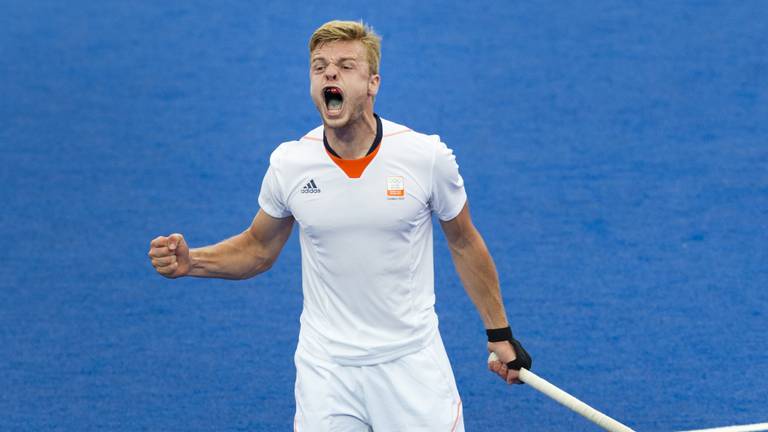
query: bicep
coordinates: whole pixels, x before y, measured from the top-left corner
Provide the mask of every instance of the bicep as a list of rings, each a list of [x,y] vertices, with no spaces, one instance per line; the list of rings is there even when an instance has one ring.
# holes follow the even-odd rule
[[[468,243],[478,234],[472,222],[467,202],[465,202],[463,207],[460,211],[457,216],[452,219],[445,221],[440,221],[441,227],[445,235],[447,242],[452,249],[456,248],[460,248]]]
[[[249,237],[252,243],[271,257],[274,258],[279,254],[290,235],[294,221],[292,216],[282,218],[278,218],[271,216],[263,210],[259,210],[248,230]]]

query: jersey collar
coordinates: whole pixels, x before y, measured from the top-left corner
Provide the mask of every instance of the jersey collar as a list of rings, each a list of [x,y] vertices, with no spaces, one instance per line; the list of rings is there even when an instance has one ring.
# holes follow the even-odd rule
[[[342,159],[331,147],[328,142],[324,130],[323,133],[323,141],[326,152],[336,165],[344,171],[349,178],[360,178],[364,170],[373,159],[378,152],[383,136],[383,129],[380,117],[374,113],[377,125],[376,135],[372,144],[367,154],[363,158],[350,160],[351,159]]]

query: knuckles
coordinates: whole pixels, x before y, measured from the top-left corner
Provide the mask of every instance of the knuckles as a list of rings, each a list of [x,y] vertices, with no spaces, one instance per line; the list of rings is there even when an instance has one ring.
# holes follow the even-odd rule
[[[159,275],[172,279],[178,277],[177,273],[179,266],[175,252],[168,248],[168,243],[171,237],[159,236],[150,242],[150,247],[147,253],[152,265]],[[176,234],[178,245],[184,242],[183,236]]]
[[[149,250],[148,255],[151,258],[160,258],[170,256],[175,256],[175,254],[165,247],[155,248],[154,247]]]

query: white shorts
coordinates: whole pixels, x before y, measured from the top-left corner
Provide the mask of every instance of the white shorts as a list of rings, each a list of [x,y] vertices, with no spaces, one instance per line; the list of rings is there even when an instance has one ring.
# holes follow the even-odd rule
[[[381,364],[366,366],[343,366],[310,354],[299,344],[295,356],[297,375],[295,387],[296,409],[294,424],[294,432],[393,432],[397,431],[464,432],[461,402],[448,358],[439,334],[437,331],[434,341],[421,351]]]

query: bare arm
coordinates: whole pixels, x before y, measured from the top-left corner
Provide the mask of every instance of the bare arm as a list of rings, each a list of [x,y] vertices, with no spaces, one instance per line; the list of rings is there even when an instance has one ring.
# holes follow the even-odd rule
[[[159,237],[153,240],[149,254],[153,264],[159,273],[170,278],[188,276],[233,279],[244,279],[252,277],[269,269],[275,261],[291,233],[294,219],[290,217],[280,219],[272,217],[260,210],[247,230],[237,235],[213,245],[194,249],[189,249],[182,235],[177,233],[167,237]]]
[[[191,269],[189,275],[199,277],[211,277],[229,279],[246,279],[268,270],[273,265],[287,240],[290,235],[293,224],[293,217],[279,219],[271,216],[260,210],[255,217],[250,227],[242,233],[211,246],[202,247],[190,250]]]
[[[454,219],[440,222],[446,237],[456,269],[465,290],[477,308],[486,329],[496,329],[509,326],[500,290],[498,276],[495,265],[482,237],[473,224],[467,204]],[[508,383],[519,383],[518,377],[519,371],[507,368],[506,364],[517,358],[515,351],[509,342],[488,342],[488,351],[496,353],[500,361],[496,361],[489,364],[489,368]]]
[[[441,221],[441,225],[446,237],[456,269],[464,288],[475,305],[486,328],[499,328],[508,326],[507,319],[500,291],[496,268],[482,237],[473,224],[466,204],[457,217],[449,221]]]

